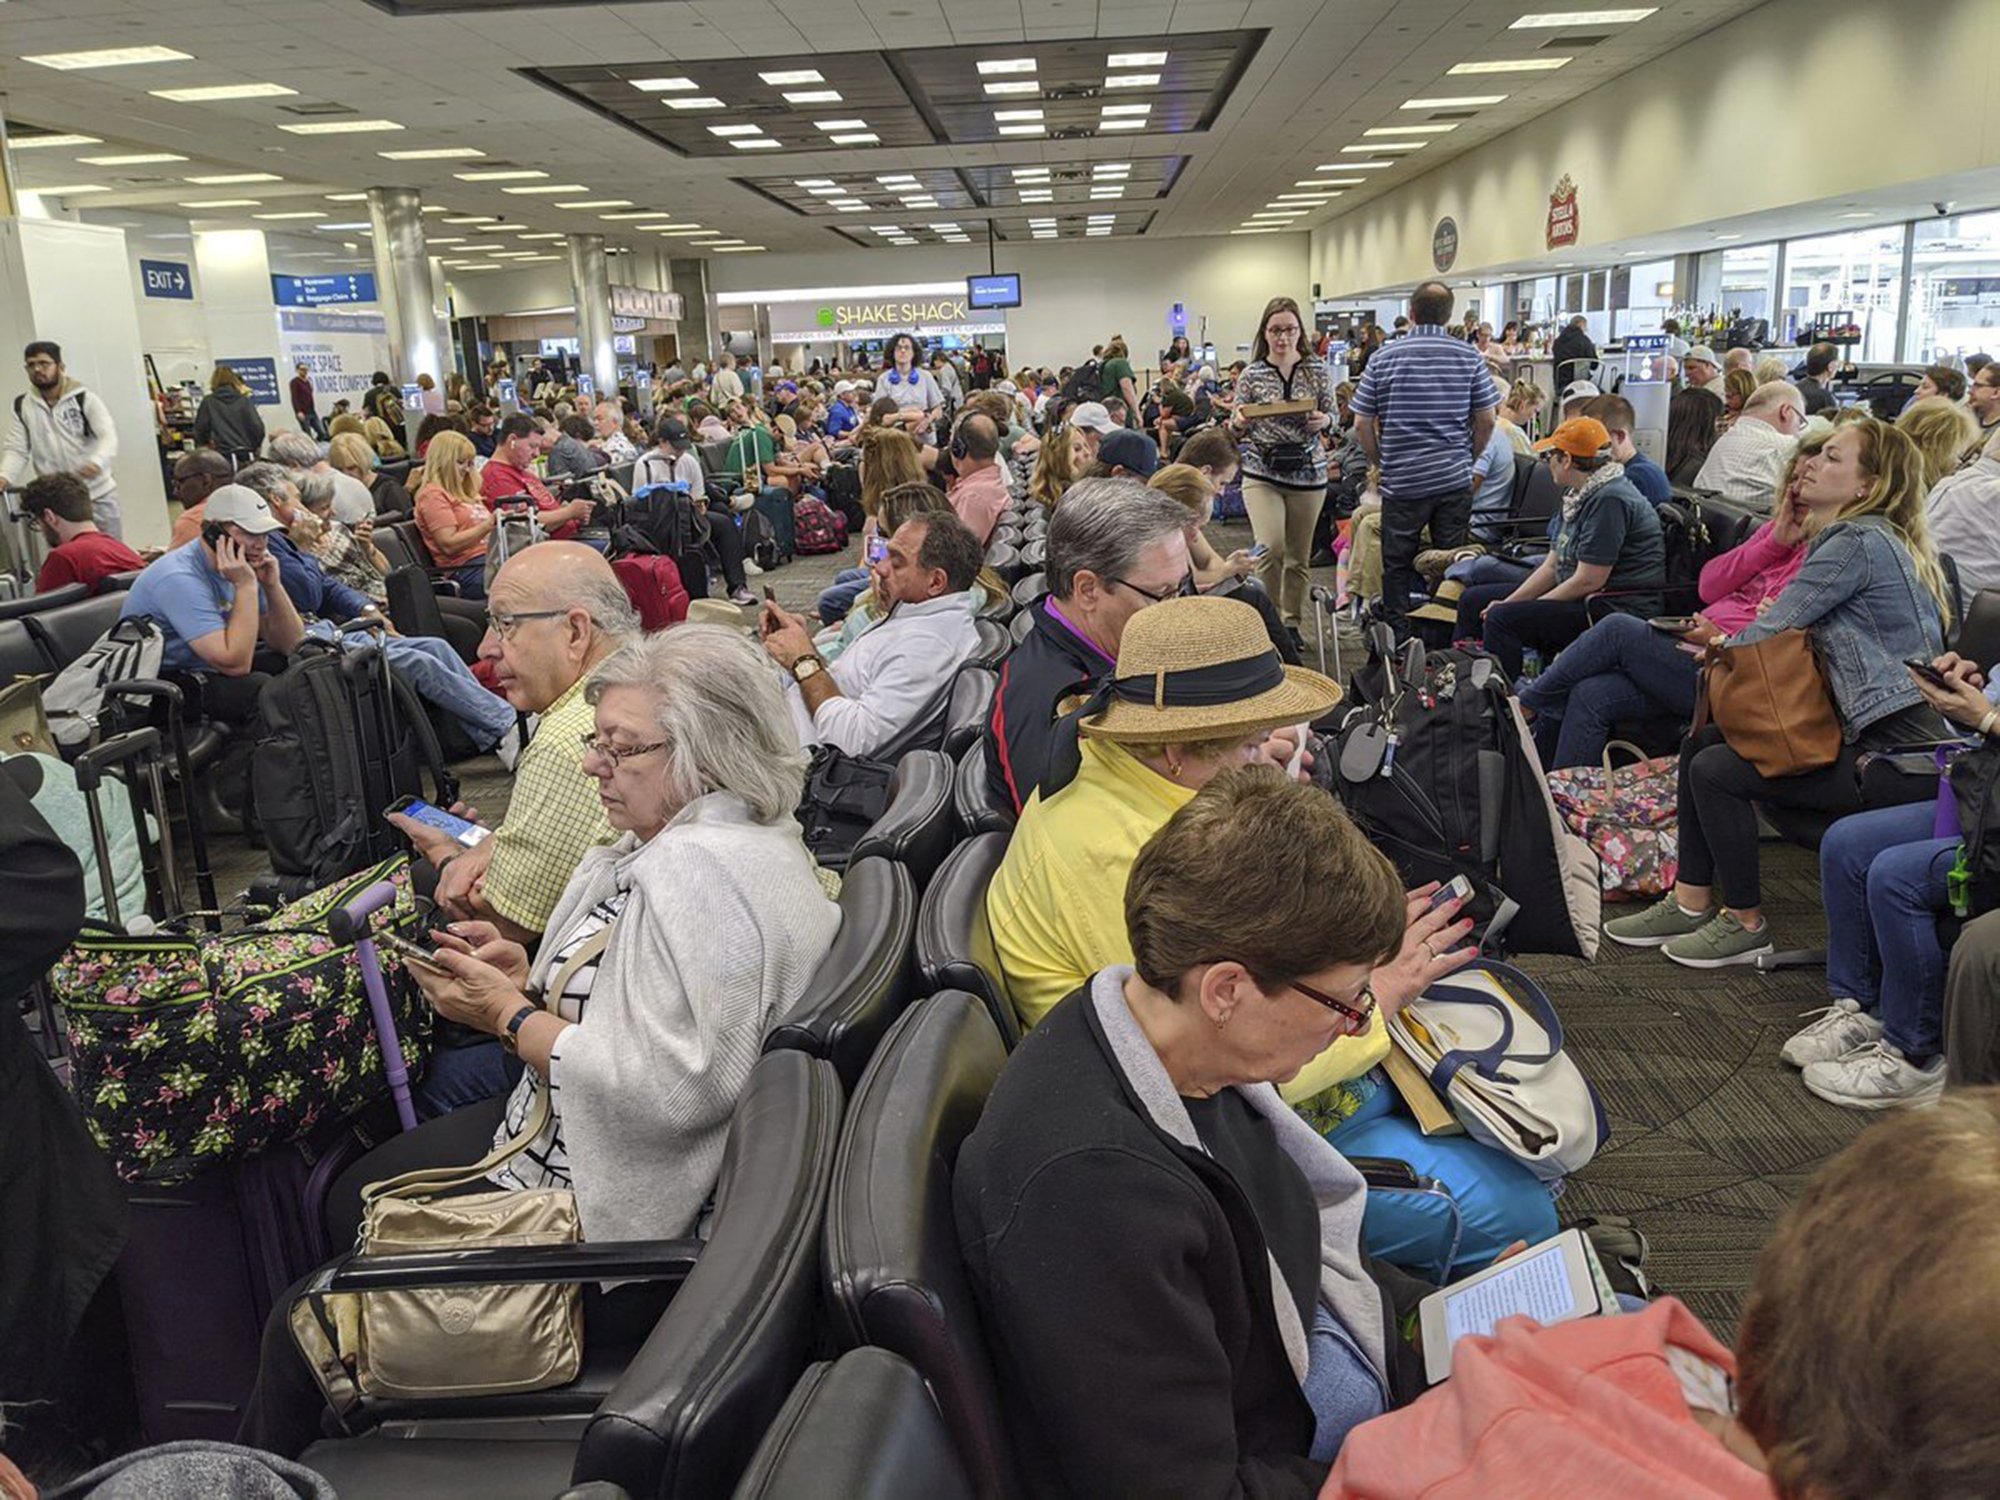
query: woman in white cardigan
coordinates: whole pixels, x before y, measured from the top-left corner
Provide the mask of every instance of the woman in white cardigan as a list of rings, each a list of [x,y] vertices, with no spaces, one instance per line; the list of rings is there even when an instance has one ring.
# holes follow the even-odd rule
[[[838,931],[839,913],[818,879],[794,818],[806,764],[761,653],[745,638],[720,626],[684,625],[647,637],[603,663],[585,687],[596,717],[583,760],[620,839],[586,854],[568,883],[534,962],[485,923],[463,922],[436,934],[443,975],[410,970],[439,1014],[491,1033],[518,1050],[526,1068],[491,1137],[494,1148],[516,1144],[548,1091],[547,1121],[521,1151],[468,1189],[572,1187],[586,1241],[689,1238],[718,1177],[729,1121],[771,1025],[795,1004]],[[285,1295],[267,1326],[259,1378],[238,1441],[292,1456],[318,1436],[319,1391],[284,1326]],[[479,1160],[493,1110],[473,1105],[393,1139],[351,1168],[346,1180],[373,1181],[413,1168]]]

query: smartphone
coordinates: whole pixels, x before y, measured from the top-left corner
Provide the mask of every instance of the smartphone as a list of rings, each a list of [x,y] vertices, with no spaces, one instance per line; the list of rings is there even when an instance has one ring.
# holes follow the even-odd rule
[[[1920,679],[1931,685],[1947,692],[1956,690],[1956,684],[1933,666],[1929,661],[1921,658],[1910,658],[1905,661],[1906,667]]]
[[[762,592],[763,596],[766,601],[774,604],[777,602],[774,588],[768,584],[763,586]]]
[[[383,931],[374,934],[374,940],[379,948],[385,949],[415,966],[435,975],[448,975],[452,972],[437,960],[431,951],[394,932]]]
[[[1699,622],[1693,615],[1649,618],[1648,624],[1656,630],[1675,635],[1685,634],[1694,629]]]
[[[1473,894],[1473,887],[1467,876],[1461,874],[1444,884],[1429,900],[1429,911],[1436,911],[1455,900],[1462,901],[1470,899]]]
[[[888,542],[879,535],[872,535],[866,539],[864,559],[867,564],[879,563],[888,557]]]
[[[422,825],[442,831],[467,848],[473,848],[492,834],[490,829],[456,816],[421,799],[411,796],[405,796],[389,807],[386,812],[406,815]]]
[[[1258,542],[1249,551],[1250,559],[1259,560],[1268,555],[1270,549],[1267,543]]]

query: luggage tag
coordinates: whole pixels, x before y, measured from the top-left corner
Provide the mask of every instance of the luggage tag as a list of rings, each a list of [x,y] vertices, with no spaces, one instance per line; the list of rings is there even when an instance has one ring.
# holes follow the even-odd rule
[[[1414,636],[1404,645],[1400,670],[1402,678],[1408,686],[1415,687],[1424,682],[1426,674],[1427,650],[1422,640]]]
[[[1358,784],[1373,778],[1381,772],[1388,747],[1389,733],[1380,722],[1370,721],[1360,726],[1346,738],[1339,757],[1339,771],[1344,780]]]
[[[1470,682],[1475,691],[1484,691],[1493,677],[1493,659],[1481,656],[1472,661]]]

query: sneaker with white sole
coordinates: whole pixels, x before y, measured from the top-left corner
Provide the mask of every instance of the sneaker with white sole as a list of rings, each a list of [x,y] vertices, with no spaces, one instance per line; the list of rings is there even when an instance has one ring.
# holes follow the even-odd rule
[[[1757,958],[1774,952],[1768,921],[1754,930],[1749,929],[1731,912],[1723,910],[1697,930],[1671,939],[1661,946],[1662,953],[1673,962],[1694,969],[1712,969],[1754,963]]]
[[[743,560],[743,568],[746,576],[760,576],[766,570],[752,559],[746,556]]]
[[[1945,1069],[1943,1058],[1934,1059],[1927,1068],[1914,1065],[1893,1045],[1879,1039],[1836,1059],[1812,1063],[1805,1068],[1801,1077],[1808,1090],[1824,1100],[1850,1108],[1872,1110],[1925,1106],[1936,1103],[1943,1093]]]
[[[1810,1014],[1816,1017],[1784,1043],[1780,1058],[1789,1065],[1800,1068],[1816,1063],[1833,1061],[1878,1040],[1883,1034],[1883,1024],[1851,998],[1836,998],[1824,1009]]]
[[[1714,910],[1688,914],[1671,893],[1659,901],[1637,913],[1607,921],[1603,928],[1605,936],[1623,945],[1635,947],[1658,947],[1677,937],[1693,933],[1709,922]]]

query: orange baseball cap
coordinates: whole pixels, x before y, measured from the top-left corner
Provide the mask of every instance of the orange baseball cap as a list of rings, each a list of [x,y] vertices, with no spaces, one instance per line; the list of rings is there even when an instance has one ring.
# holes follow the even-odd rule
[[[1549,437],[1535,444],[1537,451],[1557,449],[1573,457],[1584,458],[1594,457],[1610,447],[1611,439],[1608,431],[1599,420],[1588,417],[1575,417],[1562,422]]]

